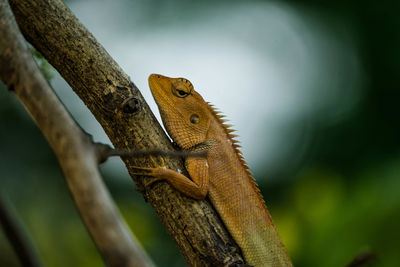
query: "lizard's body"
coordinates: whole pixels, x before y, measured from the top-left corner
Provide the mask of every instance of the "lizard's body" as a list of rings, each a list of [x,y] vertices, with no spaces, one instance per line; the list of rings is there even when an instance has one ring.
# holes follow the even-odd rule
[[[161,167],[151,168],[151,175],[160,179],[165,179],[181,192],[196,199],[204,199],[207,194],[230,233],[240,247],[247,262],[255,266],[292,266],[289,258],[281,241],[258,189],[239,150],[239,146],[229,126],[225,125],[222,118],[194,89],[188,80],[181,78],[170,78],[154,74],[149,77],[149,82],[152,93],[159,108],[163,122],[170,136],[182,149],[191,150],[207,149],[207,158],[187,158],[184,163],[193,181],[174,171]]]

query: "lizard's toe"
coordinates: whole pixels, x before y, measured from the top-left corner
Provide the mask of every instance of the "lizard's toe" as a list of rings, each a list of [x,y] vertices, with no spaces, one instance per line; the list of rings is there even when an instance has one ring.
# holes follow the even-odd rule
[[[143,181],[143,185],[146,187],[148,187],[155,183],[156,182],[163,180],[163,179],[158,177],[154,177],[152,178],[144,179]]]
[[[160,163],[161,163],[160,165],[163,169],[165,166],[165,162],[163,158],[164,157],[160,157]]]

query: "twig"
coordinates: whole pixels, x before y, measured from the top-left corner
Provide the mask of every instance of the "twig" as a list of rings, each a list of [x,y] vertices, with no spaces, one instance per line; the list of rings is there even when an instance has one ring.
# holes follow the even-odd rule
[[[0,194],[0,224],[2,225],[4,232],[12,246],[22,266],[31,267],[38,267],[43,265],[41,264],[36,250],[24,229],[19,221],[17,217],[12,211],[8,202]]]
[[[375,253],[368,251],[364,252],[362,252],[357,255],[350,263],[345,266],[348,267],[355,267],[364,266],[373,262],[377,261],[378,259],[377,255]]]
[[[125,157],[146,157],[151,156],[174,157],[178,158],[182,157],[184,158],[188,157],[192,157],[203,158],[207,156],[207,151],[183,151],[161,150],[162,149],[143,150],[131,151],[117,150],[106,144],[98,143],[94,143],[98,147],[99,163],[103,163],[110,157],[116,156]]]

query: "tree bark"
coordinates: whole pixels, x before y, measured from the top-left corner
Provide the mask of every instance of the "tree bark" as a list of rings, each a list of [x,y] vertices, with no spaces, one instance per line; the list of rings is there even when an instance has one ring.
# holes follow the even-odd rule
[[[76,124],[52,90],[36,65],[23,37],[20,33],[9,6],[6,0],[0,0],[0,79],[4,81],[8,88],[13,91],[33,118],[54,151],[59,162],[72,195],[86,226],[106,263],[110,266],[153,266],[152,263],[135,242],[127,226],[123,223],[113,202],[102,180],[98,169],[99,157],[99,150],[88,135]],[[19,254],[19,257],[25,258],[25,255]]]
[[[26,39],[45,56],[48,61],[53,65],[87,106],[102,126],[117,150],[141,150],[150,149],[173,150],[172,145],[153,115],[138,89],[104,49],[61,1],[57,0],[11,0],[10,2],[18,23]],[[123,159],[130,173],[138,188],[157,213],[161,221],[175,241],[188,264],[192,266],[232,266],[239,265],[244,262],[239,249],[224,227],[216,212],[208,201],[197,201],[186,197],[176,191],[166,182],[158,182],[148,186],[143,185],[143,178],[132,175],[133,171],[132,166],[152,165],[147,159],[141,158],[124,157]],[[171,169],[184,169],[182,161],[170,158],[165,158],[166,166]]]

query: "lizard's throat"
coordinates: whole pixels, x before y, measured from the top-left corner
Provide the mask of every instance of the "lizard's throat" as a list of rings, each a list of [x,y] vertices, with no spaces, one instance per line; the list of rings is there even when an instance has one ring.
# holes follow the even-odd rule
[[[162,116],[163,123],[171,139],[182,149],[189,150],[195,147],[204,141],[198,134],[191,132],[195,132],[190,128],[190,125],[188,125],[183,121],[181,116],[179,119],[173,119],[168,116]]]

